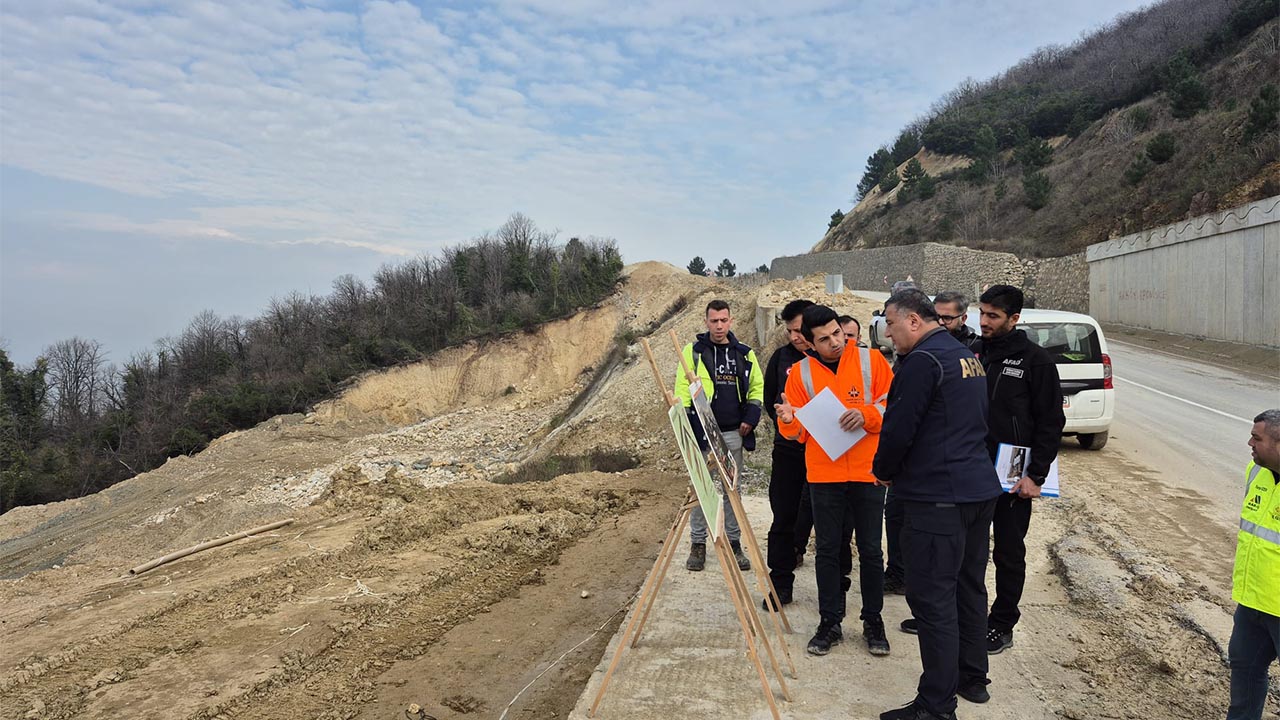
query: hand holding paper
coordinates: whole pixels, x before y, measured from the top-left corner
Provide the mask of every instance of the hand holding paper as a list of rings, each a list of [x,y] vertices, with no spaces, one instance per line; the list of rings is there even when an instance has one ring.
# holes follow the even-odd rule
[[[794,411],[795,416],[802,424],[810,436],[832,460],[836,460],[867,435],[861,427],[862,417],[860,412],[846,408],[829,388],[825,388],[802,407]],[[857,420],[849,423],[856,428],[851,431],[844,430],[844,422],[849,412],[857,415]]]

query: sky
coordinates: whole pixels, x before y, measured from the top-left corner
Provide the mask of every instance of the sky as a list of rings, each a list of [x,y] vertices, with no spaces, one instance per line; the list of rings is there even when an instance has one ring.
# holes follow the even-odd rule
[[[1131,0],[908,0],[888,2],[649,0],[512,0],[449,2],[45,0],[0,3],[0,344],[19,365],[29,364],[51,343],[74,336],[99,340],[117,363],[182,330],[199,311],[254,318],[272,297],[295,292],[327,294],[335,277],[349,273],[368,279],[379,266],[468,241],[521,212],[564,241],[577,235],[613,238],[627,261],[662,260],[682,266],[698,254],[713,266],[726,256],[743,272],[779,256],[803,253],[820,239],[834,210],[848,210],[867,156],[963,79],[992,77],[1042,45],[1070,43],[1117,14],[1143,6]]]

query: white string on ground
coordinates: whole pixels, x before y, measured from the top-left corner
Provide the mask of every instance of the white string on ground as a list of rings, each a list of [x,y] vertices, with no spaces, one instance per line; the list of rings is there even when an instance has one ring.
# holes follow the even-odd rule
[[[508,713],[518,699],[545,674],[567,656],[600,633],[620,613],[626,610],[641,592],[637,590],[627,602],[606,619],[602,625],[582,640],[554,660],[517,693],[504,709],[498,720],[506,720]]]

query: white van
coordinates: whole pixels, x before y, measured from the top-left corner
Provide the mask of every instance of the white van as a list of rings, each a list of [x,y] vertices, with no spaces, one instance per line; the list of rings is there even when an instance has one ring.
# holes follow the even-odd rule
[[[1053,310],[1023,309],[1017,327],[1024,330],[1031,340],[1045,348],[1057,363],[1063,397],[1063,407],[1066,420],[1063,435],[1075,435],[1082,448],[1096,451],[1106,445],[1115,408],[1115,398],[1111,360],[1103,331],[1094,318],[1084,314]],[[894,347],[884,331],[884,317],[876,315],[869,329],[869,337],[873,346],[891,352]],[[965,323],[980,333],[979,317],[976,309],[970,309]]]

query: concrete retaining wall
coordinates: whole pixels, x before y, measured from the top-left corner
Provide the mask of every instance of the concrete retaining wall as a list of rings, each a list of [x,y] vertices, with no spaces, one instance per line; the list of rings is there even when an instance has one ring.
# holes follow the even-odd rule
[[[1088,294],[1088,271],[1082,254],[1060,258],[1024,261],[1009,253],[983,251],[934,243],[923,243],[905,246],[819,253],[776,258],[770,266],[770,279],[792,279],[817,273],[841,273],[848,289],[886,292],[892,283],[911,275],[920,287],[931,294],[944,290],[958,290],[975,299],[986,285],[1005,283],[1022,287],[1027,294],[1029,306],[1083,312],[1087,310]]]
[[[1092,245],[1086,249],[1090,280],[1089,313],[1101,321],[1233,342],[1280,347],[1280,195],[1235,208]]]

